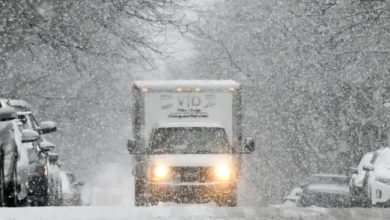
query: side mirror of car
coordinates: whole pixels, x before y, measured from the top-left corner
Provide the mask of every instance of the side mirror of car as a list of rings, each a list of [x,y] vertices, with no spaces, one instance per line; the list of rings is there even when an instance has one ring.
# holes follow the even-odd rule
[[[34,142],[38,140],[39,140],[40,137],[38,133],[34,131],[29,129],[26,129],[22,131],[22,143],[29,143]]]
[[[253,138],[250,137],[245,139],[244,148],[244,152],[242,153],[248,154],[252,153],[255,149],[255,142]]]
[[[136,148],[136,141],[133,139],[129,139],[127,144],[127,148],[130,154],[135,154],[137,153]]]
[[[47,121],[40,123],[40,127],[38,129],[40,134],[45,134],[55,132],[57,129],[56,123],[52,121]]]
[[[300,185],[300,188],[304,189],[302,188],[304,188],[309,184],[305,183],[303,183]]]
[[[8,121],[13,120],[17,118],[17,114],[14,108],[10,107],[3,107],[1,108],[0,109],[0,121]]]
[[[50,163],[56,163],[58,161],[59,157],[57,153],[48,153],[48,158]]]
[[[363,166],[363,170],[367,172],[369,171],[373,171],[375,169],[374,165],[370,164],[366,164]]]
[[[39,146],[39,148],[40,148],[42,152],[47,152],[52,150],[57,146],[45,140],[46,141],[41,142]]]

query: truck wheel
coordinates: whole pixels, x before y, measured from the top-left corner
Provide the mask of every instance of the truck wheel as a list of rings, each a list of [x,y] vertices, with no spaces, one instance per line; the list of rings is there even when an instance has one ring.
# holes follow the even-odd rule
[[[146,199],[145,192],[145,188],[142,181],[136,179],[135,184],[135,206],[147,206],[148,204],[147,197]]]
[[[218,197],[216,201],[217,205],[219,206],[223,206],[236,207],[237,205],[237,188],[236,188],[229,194],[224,194]]]
[[[235,207],[237,206],[237,197],[232,195],[228,195],[230,196],[226,196],[226,198],[218,199],[216,202],[218,206],[222,206]]]

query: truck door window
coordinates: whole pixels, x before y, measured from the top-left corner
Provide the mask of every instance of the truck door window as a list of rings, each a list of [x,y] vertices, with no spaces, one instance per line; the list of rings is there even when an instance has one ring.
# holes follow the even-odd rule
[[[157,154],[162,153],[190,154],[207,154],[230,153],[232,152],[232,148],[228,142],[227,136],[223,128],[201,127],[174,127],[172,128],[161,128],[155,129],[152,135],[150,147],[152,152]]]

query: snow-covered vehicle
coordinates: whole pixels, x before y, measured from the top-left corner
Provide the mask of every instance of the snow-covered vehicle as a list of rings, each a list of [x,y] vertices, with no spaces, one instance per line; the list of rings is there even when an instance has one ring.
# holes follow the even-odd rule
[[[368,205],[377,206],[386,206],[386,207],[390,206],[390,148],[385,148],[375,151],[369,164],[363,164],[363,170],[366,171],[366,184],[364,184],[368,199]]]
[[[133,173],[135,177],[135,202],[136,206],[154,205],[161,201],[192,202],[207,202],[213,200],[219,205],[226,206],[237,206],[237,184],[241,169],[241,154],[251,153],[254,149],[254,138],[248,138],[243,142],[242,137],[242,117],[240,84],[234,81],[211,81],[134,81],[133,86],[133,107],[132,118],[134,139],[129,140],[128,145],[129,152],[134,155],[135,167]]]
[[[27,171],[28,167],[27,152],[22,143],[34,142],[39,139],[39,134],[31,130],[23,130],[19,125],[15,109],[13,108],[1,105],[0,110],[0,148],[1,146],[0,155],[1,153],[0,162],[0,201],[1,205],[10,206],[17,206],[27,200],[27,186],[28,176]]]
[[[49,193],[51,192],[50,187],[58,187],[49,183],[58,182],[60,181],[50,181],[49,174],[49,166],[51,166],[49,159],[48,152],[54,149],[55,145],[48,142],[42,135],[48,133],[52,132],[56,130],[56,126],[54,122],[41,123],[39,127],[32,113],[33,112],[18,112],[18,116],[22,123],[25,128],[31,129],[40,133],[40,141],[31,143],[26,145],[27,150],[28,148],[29,162],[29,203],[32,205],[44,206],[49,204]],[[50,177],[54,177],[51,174]]]
[[[54,182],[59,182],[59,175],[53,175],[58,177],[58,181],[50,181],[48,174],[49,174],[49,168],[50,164],[49,157],[47,153],[54,148],[54,145],[46,141],[43,135],[57,130],[56,123],[51,121],[42,122],[38,124],[32,112],[31,106],[25,100],[0,99],[0,105],[11,107],[16,109],[17,115],[21,123],[21,129],[27,129],[40,134],[39,141],[32,142],[23,144],[27,150],[29,163],[28,168],[28,192],[27,194],[28,198],[28,202],[32,205],[44,206],[49,204],[49,195],[50,191],[55,191],[48,188],[53,187],[59,187],[49,183]],[[22,189],[25,189],[22,184]]]
[[[283,198],[283,206],[290,207],[294,207],[299,206],[299,201],[301,197],[302,193],[302,188],[298,187],[293,189],[292,190],[288,195]]]
[[[366,172],[363,168],[364,165],[369,164],[373,157],[374,153],[372,152],[367,152],[362,158],[359,164],[356,168],[353,168],[353,173],[350,180],[350,184],[351,204],[353,206],[362,206],[365,204],[367,197],[364,188],[364,182],[366,176]]]
[[[350,207],[349,181],[349,178],[345,176],[333,174],[313,174],[309,179],[307,183],[302,185],[302,194],[300,200],[299,206],[306,207],[314,206],[325,207]]]

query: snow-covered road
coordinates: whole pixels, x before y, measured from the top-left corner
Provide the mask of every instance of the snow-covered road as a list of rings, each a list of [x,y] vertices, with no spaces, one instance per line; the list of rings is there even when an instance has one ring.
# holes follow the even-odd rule
[[[390,209],[332,209],[310,208],[305,209],[299,208],[259,208],[249,207],[227,208],[219,208],[207,205],[187,205],[183,206],[138,208],[130,207],[71,207],[17,208],[6,208],[0,209],[0,220],[116,220],[139,219],[157,219],[161,220],[184,219],[271,219],[276,220],[280,219],[321,220],[334,220],[338,219],[343,220],[371,220],[376,219],[381,220],[390,219]]]

